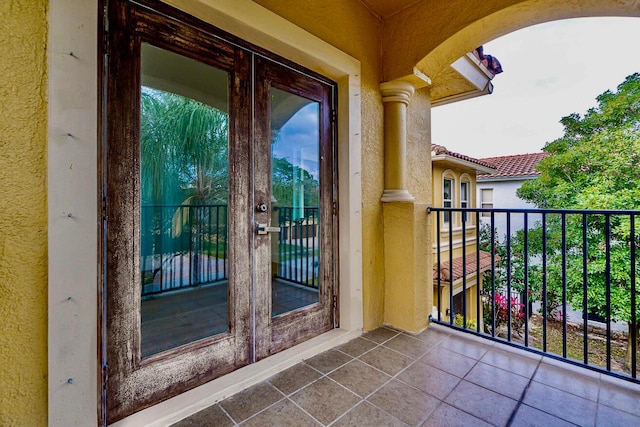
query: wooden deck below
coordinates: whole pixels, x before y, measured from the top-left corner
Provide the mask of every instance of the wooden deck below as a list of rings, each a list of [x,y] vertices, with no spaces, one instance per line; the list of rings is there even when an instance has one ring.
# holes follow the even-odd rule
[[[142,301],[141,316],[142,356],[145,357],[202,339],[229,331],[228,283],[226,281],[195,288],[190,288],[167,294],[146,298]],[[272,315],[278,315],[319,302],[318,290],[297,285],[281,280],[275,280],[272,284]]]

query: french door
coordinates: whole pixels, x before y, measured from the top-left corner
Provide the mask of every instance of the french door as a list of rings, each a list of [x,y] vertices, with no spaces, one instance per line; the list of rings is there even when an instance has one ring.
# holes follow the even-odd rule
[[[108,3],[109,17],[106,54],[104,125],[104,182],[105,309],[104,360],[109,376],[105,381],[107,421],[111,422],[325,332],[336,325],[335,291],[335,177],[332,111],[334,86],[330,81],[263,52],[161,3],[113,0]]]

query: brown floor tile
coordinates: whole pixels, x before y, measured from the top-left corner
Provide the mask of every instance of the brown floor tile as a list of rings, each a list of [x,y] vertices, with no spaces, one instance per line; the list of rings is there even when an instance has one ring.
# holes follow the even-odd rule
[[[608,427],[613,426],[627,427],[634,426],[640,426],[640,416],[636,416],[626,412],[622,411],[603,405],[598,405],[598,411],[597,415],[596,426]]]
[[[233,422],[222,410],[218,405],[213,405],[191,416],[172,425],[172,427],[221,427],[234,426]]]
[[[426,421],[421,426],[426,427],[490,427],[491,425],[456,408],[445,403],[441,403]]]
[[[401,334],[384,343],[383,345],[399,352],[411,358],[416,359],[435,348],[434,346],[428,343],[404,334]]]
[[[450,336],[449,334],[435,329],[435,328],[430,327],[418,334],[412,335],[415,338],[434,346],[449,338]]]
[[[484,363],[497,367],[528,378],[531,378],[535,371],[540,361],[538,360],[522,356],[518,354],[495,347],[487,351],[487,352],[480,360]]]
[[[428,353],[423,357],[420,360],[425,363],[435,367],[441,370],[457,376],[461,378],[465,376],[473,367],[478,362],[476,360],[441,347],[436,347],[434,350]]]
[[[571,427],[576,425],[526,405],[521,405],[518,409],[513,421],[510,425],[510,427]]]
[[[401,426],[421,424],[425,426],[504,426],[512,416],[511,426],[557,426],[574,425],[623,426],[640,425],[640,386],[577,367],[566,367],[541,357],[533,357],[507,350],[500,344],[485,344],[475,338],[466,339],[452,332],[450,336],[434,327],[420,334],[412,335],[395,331],[389,328],[380,328],[337,349],[327,351],[276,375],[265,381],[175,424],[179,427],[196,426],[316,426],[321,424],[335,426]],[[523,403],[518,406],[516,402],[522,395]]]
[[[382,410],[365,401],[361,403],[335,422],[331,427],[361,427],[365,426],[386,427],[406,427],[406,424]]]
[[[599,379],[590,378],[583,375],[576,374],[574,370],[567,370],[560,367],[542,363],[538,368],[533,379],[536,381],[593,401],[598,401]]]
[[[261,411],[276,402],[285,397],[275,388],[266,382],[262,382],[247,389],[221,402],[220,406],[232,417],[235,422],[241,422]]]
[[[385,327],[381,327],[369,332],[368,332],[363,335],[363,338],[365,338],[379,344],[384,342],[394,337],[399,334],[399,332]]]
[[[596,403],[592,401],[573,395],[550,386],[533,381],[528,388],[524,397],[523,402],[528,405],[555,416],[573,423],[586,426],[592,426],[595,424],[596,408]]]
[[[377,344],[361,337],[359,337],[339,347],[338,349],[343,352],[354,357],[357,357],[370,350],[377,346]]]
[[[401,373],[397,378],[402,381],[419,389],[440,399],[444,399],[457,385],[460,381],[460,378],[418,361]]]
[[[484,356],[492,347],[491,345],[482,344],[478,342],[469,341],[474,337],[464,338],[452,336],[440,342],[440,346],[457,353],[477,360]]]
[[[440,400],[408,385],[396,380],[392,380],[371,396],[367,400],[411,426],[418,425],[427,418],[440,403]]]
[[[589,378],[594,380],[599,381],[602,375],[598,372],[590,370],[578,365],[574,365],[563,361],[554,359],[550,357],[542,357],[541,366],[549,365],[554,367],[559,368],[566,372],[575,374],[580,377]],[[611,377],[609,378],[616,379]]]
[[[606,378],[603,374],[603,378],[600,384],[600,392],[598,402],[607,406],[624,411],[636,416],[640,416],[640,385],[625,382],[611,378]]]
[[[318,420],[324,424],[328,424],[332,422],[358,403],[361,399],[356,395],[328,378],[324,377],[307,387],[299,391],[290,397],[293,401]]]
[[[325,374],[326,374],[347,363],[354,358],[340,351],[332,349],[306,360],[305,363]]]
[[[362,397],[366,397],[390,379],[390,376],[358,360],[353,361],[335,371],[329,375],[332,379],[348,388],[357,394]]]
[[[478,362],[470,372],[466,375],[464,379],[475,384],[516,400],[520,399],[524,391],[530,380],[526,378],[481,362]]]
[[[285,394],[288,395],[311,383],[321,377],[321,374],[317,371],[304,363],[300,363],[286,370],[275,375],[268,380],[270,384],[277,388]]]
[[[359,359],[368,364],[390,375],[395,375],[410,364],[412,360],[406,356],[384,347],[378,347],[361,356]]]
[[[491,423],[499,426],[506,425],[517,404],[515,400],[506,397],[463,380],[458,385],[449,395],[445,400],[445,402],[477,417]]]
[[[266,426],[289,427],[318,427],[322,425],[315,420],[289,400],[286,399],[270,407],[266,410],[260,413],[240,424],[243,427],[262,427]]]

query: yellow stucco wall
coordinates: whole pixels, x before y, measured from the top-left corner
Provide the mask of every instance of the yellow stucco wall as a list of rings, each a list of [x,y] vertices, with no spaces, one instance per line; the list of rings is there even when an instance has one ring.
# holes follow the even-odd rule
[[[0,426],[40,426],[47,424],[47,195],[46,191],[47,157],[47,10],[48,0],[2,0],[0,4],[0,112],[0,267],[0,413]]]
[[[379,87],[381,80],[380,48],[382,41],[382,22],[360,2],[339,0],[327,0],[320,2],[306,2],[302,8],[298,0],[256,0],[257,3],[285,18],[362,62],[361,82],[362,116],[362,164],[367,166],[362,167],[363,283],[364,329],[369,330],[382,324],[384,312],[384,264],[382,207],[380,200],[383,189],[383,164],[384,160],[383,131],[383,108]]]
[[[473,281],[466,284],[466,307],[467,327],[473,327],[474,330],[478,323],[478,311],[480,314],[480,322],[481,330],[483,330],[483,323],[482,319],[483,311],[482,303],[480,304],[480,308],[479,312],[476,302],[477,300],[476,287],[476,283],[475,279]],[[440,309],[441,321],[449,322],[450,318],[447,313],[451,306],[450,301],[449,286],[443,285],[441,289],[441,297]],[[434,300],[432,314],[437,317],[438,305],[437,286],[434,283]],[[457,284],[455,290],[455,295],[460,295],[462,290],[458,288],[462,285]]]

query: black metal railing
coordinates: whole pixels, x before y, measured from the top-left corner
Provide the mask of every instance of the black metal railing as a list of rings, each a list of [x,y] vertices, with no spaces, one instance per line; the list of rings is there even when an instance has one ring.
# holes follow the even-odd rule
[[[229,280],[228,246],[228,205],[177,205],[145,205],[141,206],[140,260],[142,297]],[[303,286],[318,288],[319,258],[319,208],[275,207],[272,223],[277,223],[281,230],[278,236],[276,254],[272,254],[273,276]]]
[[[639,211],[592,210],[480,209],[428,208],[435,229],[434,280],[435,305],[432,321],[547,356],[639,383],[638,373],[640,313],[636,275],[640,265],[636,253],[640,246]],[[588,319],[598,318],[601,323]]]
[[[308,287],[319,288],[319,244],[320,240],[319,231],[319,208],[315,207],[296,208],[292,207],[276,207],[275,211],[278,218],[278,223],[281,230],[279,234],[277,266],[274,272],[275,277]]]

